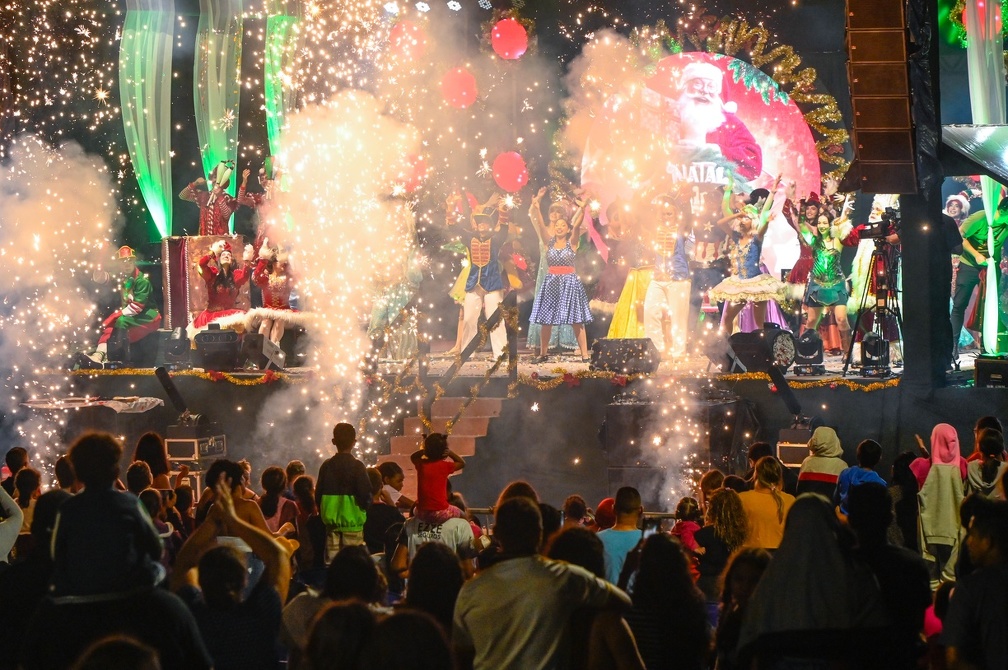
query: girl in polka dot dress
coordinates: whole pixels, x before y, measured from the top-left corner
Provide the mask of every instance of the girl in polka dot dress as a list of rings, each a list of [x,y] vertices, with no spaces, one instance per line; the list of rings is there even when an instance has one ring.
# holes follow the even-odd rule
[[[540,353],[535,362],[544,362],[548,360],[547,354],[552,326],[569,324],[573,326],[583,362],[589,362],[584,324],[592,320],[588,298],[583,285],[575,271],[575,257],[579,242],[579,229],[584,217],[584,203],[580,204],[569,221],[566,217],[556,218],[548,227],[544,220],[541,209],[541,201],[547,190],[544,186],[533,199],[528,213],[542,239],[547,240],[548,273],[534,300],[530,321],[541,325]]]

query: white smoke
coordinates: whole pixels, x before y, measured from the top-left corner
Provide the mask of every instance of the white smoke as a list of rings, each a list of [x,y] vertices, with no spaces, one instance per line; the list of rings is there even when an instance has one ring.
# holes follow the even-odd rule
[[[9,162],[0,167],[0,261],[5,269],[0,275],[0,327],[0,357],[6,392],[0,400],[0,410],[6,417],[5,430],[15,430],[18,444],[36,452],[48,452],[59,440],[62,421],[55,417],[33,412],[20,405],[27,400],[65,396],[70,385],[68,374],[59,368],[71,353],[95,342],[96,292],[103,289],[91,280],[97,263],[112,255],[109,244],[117,218],[117,190],[101,157],[87,155],[79,145],[71,142],[56,149],[33,137],[25,135],[12,144]]]

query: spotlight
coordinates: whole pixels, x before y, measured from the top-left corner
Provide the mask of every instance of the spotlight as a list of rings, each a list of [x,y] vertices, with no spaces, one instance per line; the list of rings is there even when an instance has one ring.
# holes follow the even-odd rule
[[[816,330],[812,329],[806,331],[797,339],[794,372],[797,376],[826,375],[826,370],[823,364],[823,344],[821,338]]]
[[[861,345],[861,354],[862,376],[869,377],[888,377],[891,373],[889,362],[889,341],[874,333],[868,333],[863,339]]]
[[[207,330],[198,333],[194,338],[198,357],[204,370],[225,371],[236,370],[241,343],[238,333],[232,330],[221,330],[218,324],[210,323]]]

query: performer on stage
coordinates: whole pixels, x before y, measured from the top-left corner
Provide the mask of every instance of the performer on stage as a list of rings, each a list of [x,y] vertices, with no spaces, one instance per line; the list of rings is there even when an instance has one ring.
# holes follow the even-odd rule
[[[993,223],[994,249],[988,248],[988,233],[989,229],[985,211],[979,211],[965,219],[960,227],[963,251],[959,258],[951,316],[951,321],[954,343],[952,355],[952,361],[958,360],[959,350],[957,337],[964,323],[967,308],[974,289],[979,288],[972,329],[982,333],[983,304],[985,296],[986,274],[993,268],[1000,283],[1000,262],[1003,246],[1008,235],[1008,198],[1003,198],[998,206]]]
[[[487,318],[491,316],[504,298],[504,283],[498,256],[502,247],[507,240],[510,226],[506,221],[501,222],[497,230],[493,230],[493,216],[490,210],[496,206],[499,196],[495,194],[485,205],[474,207],[470,219],[475,233],[469,241],[470,266],[465,288],[465,300],[463,308],[463,330],[461,341],[463,350],[477,334],[479,316],[481,309]],[[490,333],[490,339],[495,359],[503,354],[507,338],[504,320],[502,318]]]
[[[249,169],[244,169],[236,200],[238,204],[254,210],[255,228],[255,238],[253,244],[254,252],[258,253],[265,239],[271,238],[282,243],[282,239],[278,239],[273,221],[266,216],[268,207],[274,199],[281,173],[275,164],[272,156],[266,158],[264,165],[258,172],[258,179],[262,192],[250,194],[247,190],[247,181],[251,173]]]
[[[729,235],[729,246],[730,276],[709,291],[710,300],[726,302],[722,317],[721,330],[728,334],[737,315],[748,302],[753,302],[753,314],[756,328],[762,328],[765,321],[768,301],[783,298],[786,285],[760,269],[760,260],[763,239],[768,225],[773,199],[780,182],[779,176],[760,211],[753,205],[746,205],[741,212],[726,216],[717,222]]]
[[[580,204],[572,216],[563,216],[567,212],[550,208],[550,227],[545,224],[541,211],[541,201],[547,190],[544,186],[533,199],[529,211],[529,215],[540,238],[547,248],[546,260],[548,264],[548,273],[534,298],[530,322],[540,324],[540,353],[534,362],[541,363],[548,361],[548,348],[553,326],[572,325],[583,362],[589,362],[585,326],[592,318],[585,289],[575,271],[574,264],[576,252],[579,245],[579,229],[584,217],[585,203]]]
[[[728,260],[725,254],[726,235],[723,229],[715,224],[719,216],[706,203],[716,199],[711,197],[700,203],[692,210],[695,222],[692,232],[692,253],[689,258],[689,267],[691,283],[688,325],[691,337],[698,337],[701,333],[700,315],[702,310],[705,314],[704,320],[707,321],[707,312],[720,318],[720,310],[715,302],[711,302],[708,297],[708,291],[723,281],[727,273]]]
[[[86,357],[95,364],[104,364],[108,359],[108,342],[117,330],[124,332],[129,343],[135,343],[157,330],[161,321],[161,316],[153,300],[151,283],[146,275],[140,272],[136,265],[135,251],[130,246],[122,246],[118,250],[114,260],[117,266],[116,270],[124,276],[121,288],[121,307],[104,320],[102,333],[94,352]],[[108,274],[98,270],[95,277],[103,282],[108,280]]]
[[[970,202],[967,194],[964,192],[951,195],[947,198],[944,213],[954,220],[957,226],[961,226],[970,213]]]
[[[186,329],[191,340],[197,332],[205,329],[207,325],[233,315],[244,315],[243,310],[234,308],[241,288],[251,278],[252,270],[251,262],[254,252],[252,245],[245,245],[241,267],[236,268],[230,244],[223,240],[219,240],[210,247],[210,253],[199,259],[198,272],[206,285],[208,294],[206,309],[199,314]]]
[[[290,304],[290,295],[294,286],[294,280],[290,272],[287,253],[267,245],[269,240],[264,240],[256,267],[253,273],[252,281],[262,290],[264,306],[255,311],[261,318],[259,333],[279,346],[285,330],[286,325],[293,324],[300,325],[300,320]]]
[[[534,350],[539,350],[541,344],[545,344],[545,348],[547,352],[551,349],[561,349],[572,351],[580,347],[572,324],[564,324],[550,330],[548,339],[544,341],[542,335],[542,325],[530,320],[527,333],[526,342],[527,347]],[[533,296],[533,304],[549,274],[549,249],[548,245],[549,235],[544,237],[538,225],[534,225],[539,247],[539,262]],[[561,200],[550,204],[548,211],[549,222],[545,227],[550,228],[557,219],[562,218],[566,221],[571,221],[573,210],[567,201]],[[530,219],[534,216],[530,209]]]
[[[671,195],[665,195],[658,204],[659,221],[648,251],[653,257],[654,273],[645,293],[644,304],[644,324],[645,336],[651,339],[663,357],[681,356],[685,353],[688,325],[690,286],[687,248],[688,225],[684,222],[681,212]]]
[[[849,299],[845,276],[839,264],[842,246],[856,246],[860,240],[848,217],[854,201],[849,199],[838,218],[831,222],[825,214],[821,214],[814,220],[805,219],[801,221],[801,238],[813,251],[813,265],[809,274],[808,285],[803,303],[806,309],[806,319],[802,328],[813,330],[817,328],[823,312],[831,312],[836,320],[840,335],[842,351],[847,353],[851,339],[851,330],[847,315],[847,303]],[[814,207],[806,207],[806,212],[811,213]]]
[[[205,179],[200,178],[186,186],[179,194],[180,199],[197,204],[199,208],[199,236],[216,235],[222,236],[230,234],[228,222],[239,206],[239,202],[224,190],[230,185],[231,168],[221,162],[210,174],[211,189],[207,189]]]

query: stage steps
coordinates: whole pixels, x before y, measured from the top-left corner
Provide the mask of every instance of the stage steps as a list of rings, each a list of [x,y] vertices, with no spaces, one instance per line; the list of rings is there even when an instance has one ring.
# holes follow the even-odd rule
[[[491,419],[501,416],[503,398],[481,397],[475,399],[455,423],[448,438],[449,448],[463,458],[475,455],[477,438],[486,436]],[[409,456],[421,446],[424,433],[427,432],[419,416],[404,418],[404,434],[391,438],[390,454],[380,456],[378,461],[393,461],[399,464],[405,473],[404,494],[415,499],[417,487],[416,473]],[[468,399],[460,397],[445,397],[433,402],[430,420],[432,427],[431,432],[445,432],[447,422],[456,415]]]

